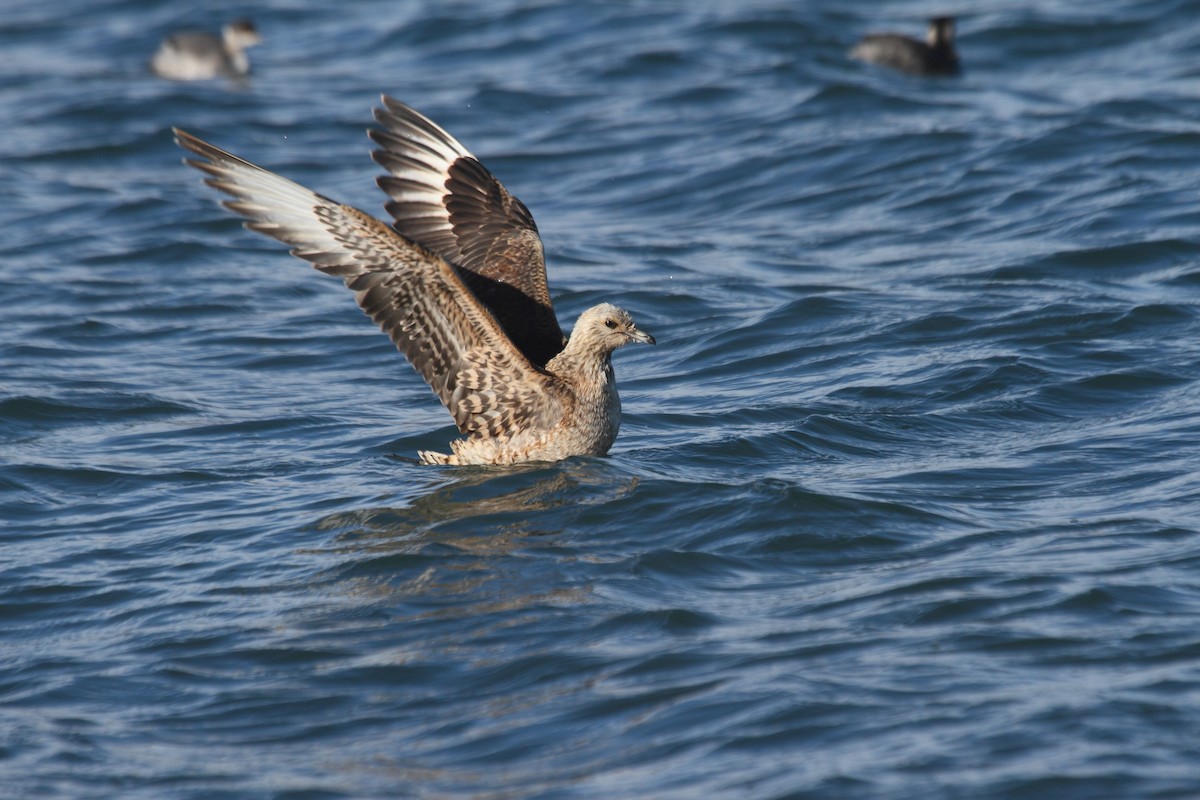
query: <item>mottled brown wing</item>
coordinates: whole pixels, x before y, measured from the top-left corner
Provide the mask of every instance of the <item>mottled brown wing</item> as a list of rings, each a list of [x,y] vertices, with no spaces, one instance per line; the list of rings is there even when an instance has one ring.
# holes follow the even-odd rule
[[[351,207],[340,204],[176,129],[176,143],[205,160],[184,160],[210,176],[205,183],[234,197],[223,205],[247,218],[246,227],[288,243],[292,253],[324,272],[342,277],[365,312],[388,334],[446,406],[463,434],[505,439],[522,430],[551,428],[563,415],[571,396],[555,379],[530,363],[515,347],[445,259],[401,237],[383,223]]]
[[[406,105],[384,95],[382,109],[375,109],[375,117],[385,130],[373,129],[368,133],[380,147],[372,157],[391,174],[377,180],[381,188],[393,199],[385,205],[398,232],[448,260],[517,346],[535,365],[542,366],[562,349],[565,340],[551,305],[546,276],[543,246],[531,213],[469,152],[445,130]]]

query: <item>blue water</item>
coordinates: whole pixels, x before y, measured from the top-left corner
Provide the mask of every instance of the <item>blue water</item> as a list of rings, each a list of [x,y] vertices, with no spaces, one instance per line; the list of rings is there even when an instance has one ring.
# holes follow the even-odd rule
[[[0,787],[19,798],[1194,798],[1200,794],[1200,3],[1175,0],[959,4],[963,78],[925,81],[848,61],[843,53],[866,30],[922,31],[923,17],[946,7],[922,2],[359,2],[348,7],[309,0],[206,4],[66,1],[4,4],[0,25],[0,581]],[[509,469],[419,468],[411,459],[454,438],[449,416],[341,286],[240,225],[180,162],[168,128],[177,124],[328,195],[383,215],[364,129],[381,91],[419,107],[463,140],[534,212],[547,248],[551,288],[563,324],[602,299],[627,307],[660,344],[616,354],[626,420],[610,457]],[[178,27],[209,27],[250,12],[264,35],[248,84],[159,82],[144,67],[159,38]]]

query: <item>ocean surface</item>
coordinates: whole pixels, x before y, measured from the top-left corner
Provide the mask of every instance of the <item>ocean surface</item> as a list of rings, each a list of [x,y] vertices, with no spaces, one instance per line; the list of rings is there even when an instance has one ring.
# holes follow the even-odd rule
[[[1200,798],[1200,1],[728,2],[393,2],[7,2],[0,13],[0,767],[4,798],[790,798],[886,800]],[[510,468],[422,468],[412,458],[455,437],[449,414],[340,285],[239,224],[182,159],[168,132],[175,124],[332,197],[384,216],[366,129],[381,92],[418,107],[461,139],[533,210],[547,249],[551,289],[563,325],[604,299],[625,307],[660,343],[615,354],[626,418],[611,456]],[[145,66],[161,37],[180,28],[208,28],[250,14],[263,34],[248,82],[169,83]],[[924,80],[853,62],[844,53],[867,30],[922,34],[927,15],[957,12],[964,76]]]

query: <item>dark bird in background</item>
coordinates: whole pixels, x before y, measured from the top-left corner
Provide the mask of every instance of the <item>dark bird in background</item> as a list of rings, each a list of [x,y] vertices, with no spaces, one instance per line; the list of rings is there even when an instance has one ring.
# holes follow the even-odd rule
[[[852,58],[918,75],[944,76],[957,75],[960,71],[960,60],[954,46],[955,30],[955,18],[943,16],[930,19],[925,43],[899,33],[867,34],[849,53]]]

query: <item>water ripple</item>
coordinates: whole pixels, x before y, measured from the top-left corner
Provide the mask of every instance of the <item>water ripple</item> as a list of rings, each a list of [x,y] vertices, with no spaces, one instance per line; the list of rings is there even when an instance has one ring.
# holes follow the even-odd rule
[[[1196,398],[1200,273],[1195,254],[1196,20],[1182,0],[1090,7],[962,9],[963,78],[933,82],[866,66],[844,56],[861,33],[886,28],[920,34],[921,17],[874,5],[469,3],[437,6],[266,4],[254,14],[265,37],[247,83],[169,84],[144,67],[159,37],[184,25],[216,29],[218,17],[132,0],[102,8],[69,0],[64,7],[12,9],[0,25],[1,161],[11,202],[1,206],[0,332],[0,694],[6,710],[0,777],[16,797],[459,797],[1168,798],[1194,795],[1198,469]],[[382,215],[364,128],[380,91],[426,109],[486,162],[533,211],[545,240],[554,300],[564,323],[601,299],[628,306],[661,345],[616,356],[625,420],[612,457],[508,469],[429,470],[411,459],[456,435],[444,409],[339,286],[239,226],[180,164],[168,130],[179,124],[329,195]]]

